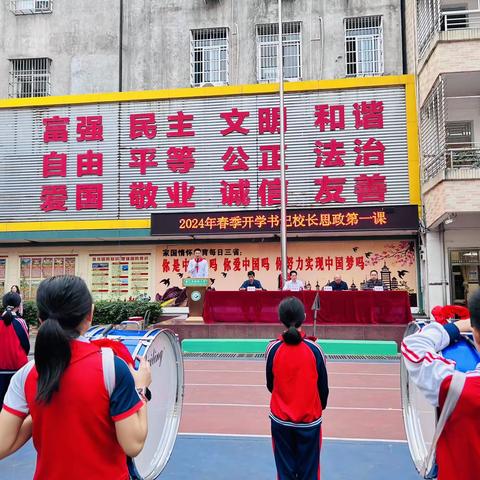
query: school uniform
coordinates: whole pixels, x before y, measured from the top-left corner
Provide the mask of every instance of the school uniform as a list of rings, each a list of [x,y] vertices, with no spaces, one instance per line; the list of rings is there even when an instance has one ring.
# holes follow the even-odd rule
[[[28,361],[28,355],[30,346],[27,326],[22,318],[15,316],[8,327],[0,317],[0,409],[2,406],[4,397],[8,388],[10,382],[15,372],[25,365]]]
[[[460,397],[453,412],[447,421],[437,444],[436,457],[438,468],[438,480],[478,480],[480,469],[480,363],[475,370],[466,374],[466,381]],[[417,333],[403,339],[401,351],[411,379],[425,395],[427,399],[432,405],[442,408],[450,385],[456,362],[443,357],[439,352],[459,339],[460,333],[455,324],[447,324],[443,326],[438,323],[431,323]]]
[[[4,407],[7,411],[24,419],[30,413],[33,421],[33,442],[38,455],[34,480],[128,480],[127,458],[116,437],[115,422],[122,420],[137,412],[144,405],[135,388],[134,380],[125,362],[114,356],[115,384],[111,394],[107,390],[102,363],[102,355],[100,347],[81,337],[71,341],[71,361],[61,378],[59,391],[54,393],[49,404],[39,404],[35,399],[37,388],[38,375],[33,360],[15,374],[6,395]]]
[[[191,276],[193,278],[208,278],[208,261],[202,258],[198,261],[195,259],[191,259],[188,264],[187,271]]]
[[[326,408],[328,395],[328,382],[324,356],[320,347],[301,332],[302,340],[298,345],[286,344],[281,337],[269,344],[266,351],[266,370],[267,388],[272,393],[270,405],[270,415],[273,447],[278,476],[278,480],[320,480],[320,462],[322,411]]]

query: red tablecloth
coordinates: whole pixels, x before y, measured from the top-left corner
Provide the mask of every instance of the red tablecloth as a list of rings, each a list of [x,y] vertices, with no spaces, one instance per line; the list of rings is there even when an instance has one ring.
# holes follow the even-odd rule
[[[320,307],[317,318],[317,323],[342,324],[406,324],[412,320],[408,293],[404,291],[338,291],[327,292],[319,291]],[[278,291],[206,291],[203,316],[205,323],[225,322],[230,323],[278,323],[277,307],[281,300],[287,296],[296,296],[304,303],[307,316],[306,323],[313,323],[313,314],[312,307],[317,291],[288,292]]]

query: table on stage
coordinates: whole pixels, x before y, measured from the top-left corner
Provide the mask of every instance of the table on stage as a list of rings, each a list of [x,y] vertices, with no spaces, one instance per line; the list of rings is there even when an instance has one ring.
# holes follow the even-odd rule
[[[320,307],[317,316],[317,322],[323,324],[406,324],[412,320],[408,291],[319,291]],[[317,291],[308,290],[299,292],[267,291],[211,291],[206,292],[203,314],[205,323],[279,323],[277,309],[281,300],[288,296],[297,296],[304,304],[307,317],[306,323],[313,324],[313,314],[312,307]]]

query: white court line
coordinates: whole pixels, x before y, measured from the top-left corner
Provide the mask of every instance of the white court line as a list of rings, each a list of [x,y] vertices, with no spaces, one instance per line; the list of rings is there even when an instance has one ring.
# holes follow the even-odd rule
[[[184,372],[203,372],[214,373],[218,372],[219,373],[256,373],[265,374],[265,370],[228,370],[222,369],[224,370],[216,369],[185,369]],[[328,371],[328,375],[350,375],[373,376],[392,376],[399,377],[400,373],[364,373],[352,372],[350,373],[346,372],[342,372]]]
[[[259,387],[266,388],[266,384],[225,384],[203,383],[186,383],[185,386],[198,386],[221,387]],[[357,390],[383,390],[398,391],[401,389],[398,387],[375,387],[353,386],[333,386],[329,385],[329,389],[334,389]]]
[[[203,406],[226,407],[235,407],[258,408],[268,408],[271,406],[264,404],[245,404],[223,403],[204,403],[188,402],[184,402],[183,405],[186,406]],[[332,407],[328,406],[326,410],[327,412],[331,410],[350,410],[373,411],[387,411],[391,412],[396,411],[402,411],[402,408],[394,408],[372,407]]]
[[[179,432],[178,435],[181,436],[189,436],[222,437],[226,437],[233,438],[237,437],[242,438],[271,438],[271,435],[253,434],[241,434],[235,433],[231,434],[223,433],[217,433]],[[371,438],[360,438],[338,437],[323,437],[323,440],[343,441],[364,442],[377,442],[400,443],[407,443],[407,440],[389,439]]]

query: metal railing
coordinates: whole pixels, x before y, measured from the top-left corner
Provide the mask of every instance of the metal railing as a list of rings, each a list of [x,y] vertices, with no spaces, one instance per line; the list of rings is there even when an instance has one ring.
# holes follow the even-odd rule
[[[470,147],[458,148],[451,148],[446,151],[446,168],[480,168],[480,145],[474,145]]]
[[[455,148],[449,148],[436,156],[424,157],[423,181],[425,182],[436,176],[437,174],[446,169],[469,169],[480,168],[480,144],[475,144],[469,147]]]
[[[459,29],[467,29],[480,28],[480,10],[458,10],[454,11],[442,12],[441,30],[448,31]]]

